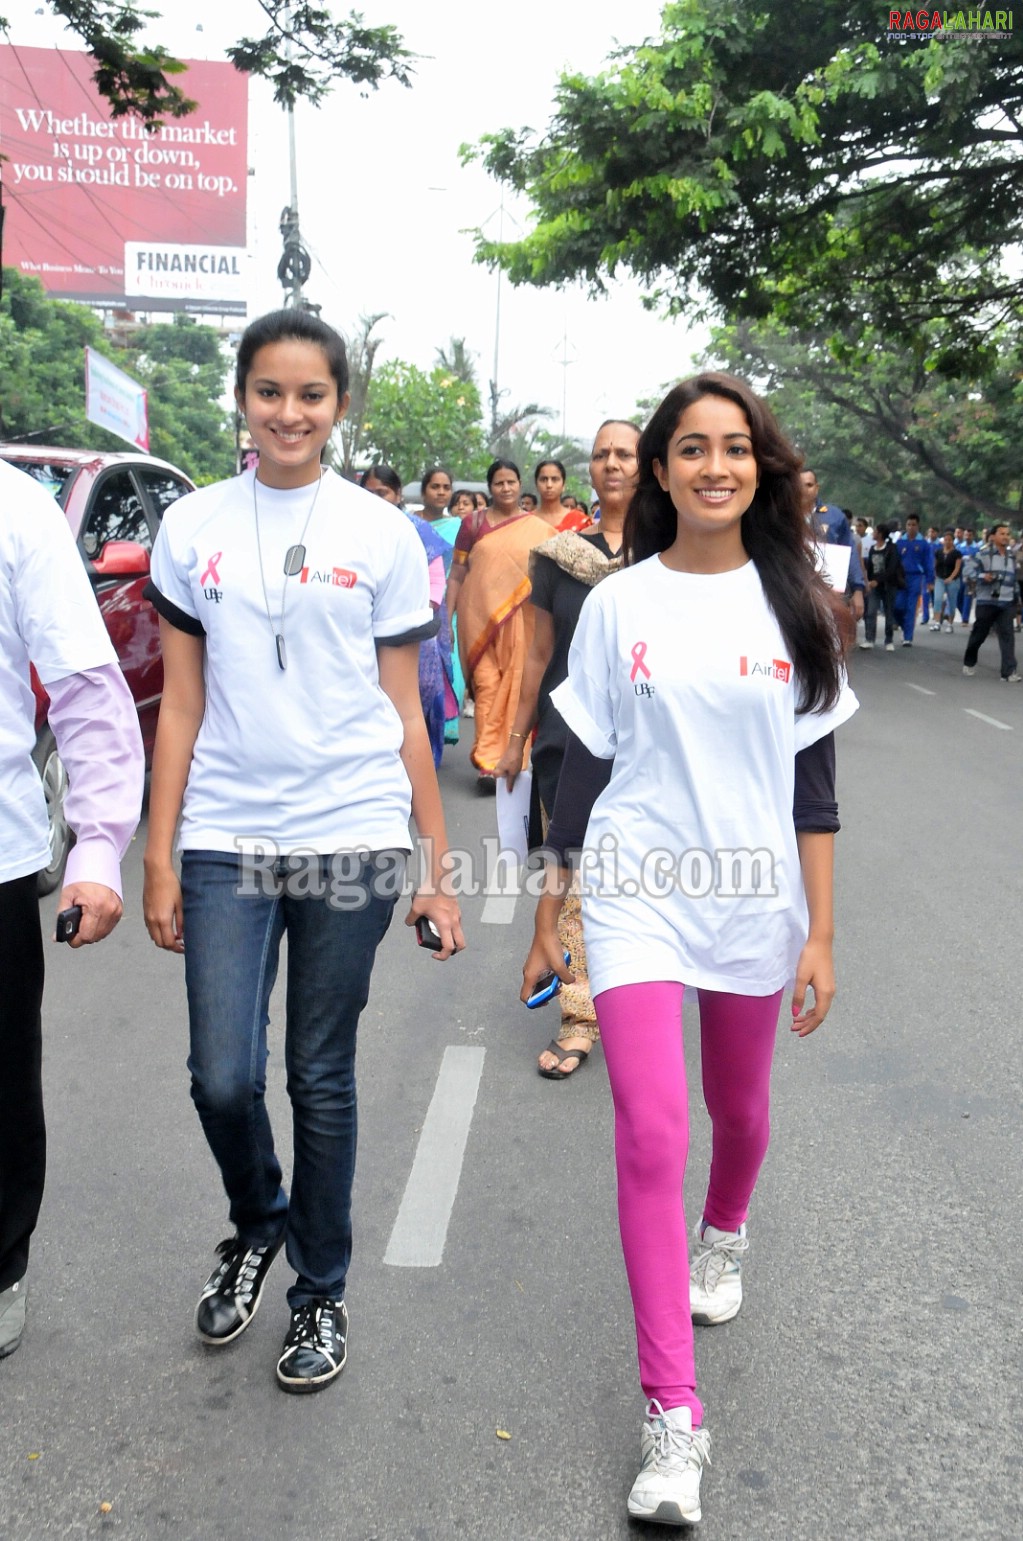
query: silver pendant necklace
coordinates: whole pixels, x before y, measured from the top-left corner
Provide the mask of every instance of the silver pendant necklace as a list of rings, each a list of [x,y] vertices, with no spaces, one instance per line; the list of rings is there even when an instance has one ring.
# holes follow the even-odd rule
[[[275,626],[269,604],[261,545],[257,491],[258,475],[253,476],[253,497],[258,556],[262,588],[267,618],[274,639],[278,664],[282,673],[287,667],[287,658],[285,642],[285,616],[288,586],[286,581],[283,589],[279,625]],[[298,542],[290,546],[285,554],[283,571],[286,579],[299,574],[305,565],[306,551],[305,538],[318,498],[323,479],[322,468],[308,509]]]

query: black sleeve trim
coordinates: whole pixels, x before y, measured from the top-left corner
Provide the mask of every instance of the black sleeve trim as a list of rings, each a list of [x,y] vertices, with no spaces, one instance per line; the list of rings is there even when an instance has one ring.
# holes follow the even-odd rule
[[[387,637],[375,637],[374,641],[377,646],[395,647],[428,640],[436,636],[441,628],[441,618],[438,610],[429,622],[400,634]]]
[[[568,853],[582,849],[591,812],[598,797],[609,783],[613,767],[613,759],[595,757],[570,729],[560,774],[554,809],[544,849],[557,856],[562,865],[569,865]]]
[[[177,606],[158,590],[151,579],[143,589],[143,598],[149,601],[161,616],[177,629],[194,636],[206,636],[206,631],[201,622]]]
[[[829,733],[795,755],[793,818],[795,829],[802,832],[837,833],[840,828],[835,788],[836,762],[834,734]]]

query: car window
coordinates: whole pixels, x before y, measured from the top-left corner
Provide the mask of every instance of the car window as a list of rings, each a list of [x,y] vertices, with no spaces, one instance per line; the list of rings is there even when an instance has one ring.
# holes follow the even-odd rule
[[[136,473],[139,477],[150,499],[159,520],[172,503],[192,490],[187,482],[167,471],[157,468],[137,468]]]
[[[73,473],[71,466],[49,462],[45,463],[5,456],[10,464],[39,482],[46,490],[59,500]]]
[[[136,542],[149,551],[153,545],[144,505],[130,473],[126,468],[112,472],[101,478],[94,489],[82,528],[82,544],[88,558],[98,558],[104,545],[111,540]]]

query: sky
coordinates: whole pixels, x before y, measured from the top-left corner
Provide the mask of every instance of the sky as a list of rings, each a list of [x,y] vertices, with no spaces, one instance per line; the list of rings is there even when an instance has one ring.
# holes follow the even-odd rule
[[[411,91],[389,82],[363,99],[356,87],[342,81],[319,110],[301,102],[295,110],[301,231],[314,263],[306,294],[322,306],[323,317],[348,335],[362,314],[386,312],[378,361],[399,356],[428,370],[450,337],[464,337],[476,361],[483,395],[494,368],[507,405],[535,401],[552,408],[551,430],[588,440],[604,417],[634,415],[637,400],[685,374],[706,340],[704,330],[646,312],[636,283],[617,281],[606,299],[590,299],[579,285],[563,290],[516,288],[473,262],[471,228],[498,233],[502,189],[478,166],[461,166],[458,146],[504,126],[543,128],[550,118],[555,84],[562,69],[596,72],[613,49],[656,33],[660,7],[652,0],[634,0],[630,7],[594,0],[584,9],[530,0],[496,14],[464,0],[359,0],[367,24],[393,23],[419,58]],[[287,120],[264,82],[251,82],[249,113],[249,249],[253,256],[249,318],[281,304],[276,269],[280,254],[279,217],[290,198]],[[146,35],[184,58],[223,59],[226,45],[263,31],[259,0],[217,0],[216,7],[189,0],[150,0],[163,14]],[[7,0],[11,42],[27,46],[79,46],[60,21],[33,0]],[[528,226],[528,207],[505,194],[504,230],[508,238]]]

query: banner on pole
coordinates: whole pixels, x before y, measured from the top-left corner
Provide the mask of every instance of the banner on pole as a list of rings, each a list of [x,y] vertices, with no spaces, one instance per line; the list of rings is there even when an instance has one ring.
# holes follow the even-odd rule
[[[148,402],[146,390],[131,377],[94,349],[85,347],[86,400],[86,416],[89,421],[107,429],[137,448],[149,452]]]

